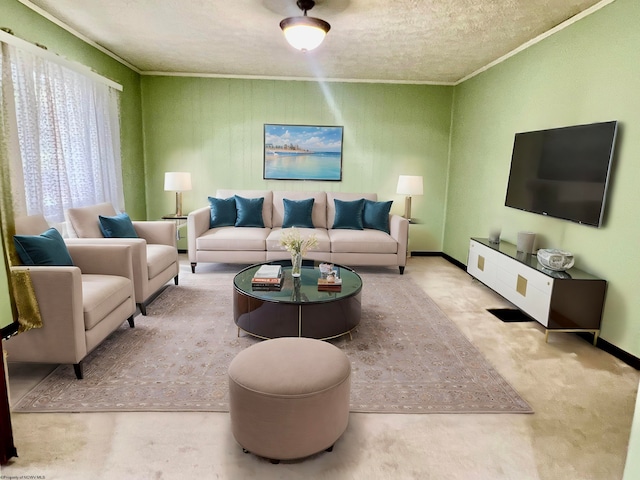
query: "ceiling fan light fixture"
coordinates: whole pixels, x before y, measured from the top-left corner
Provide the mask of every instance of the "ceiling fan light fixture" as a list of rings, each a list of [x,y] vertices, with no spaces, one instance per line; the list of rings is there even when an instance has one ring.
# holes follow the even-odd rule
[[[323,41],[327,33],[331,28],[329,23],[321,19],[307,16],[307,11],[311,9],[316,3],[312,0],[298,0],[297,4],[304,12],[304,16],[292,17],[286,18],[280,22],[280,26],[288,43],[295,48],[303,52],[309,51],[318,47]]]

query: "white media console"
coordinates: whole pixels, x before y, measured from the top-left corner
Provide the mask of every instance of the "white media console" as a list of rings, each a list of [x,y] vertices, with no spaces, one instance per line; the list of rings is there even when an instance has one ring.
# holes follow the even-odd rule
[[[599,333],[606,289],[606,281],[575,268],[562,272],[548,270],[538,263],[536,255],[517,252],[515,245],[502,241],[496,244],[492,243],[487,239],[471,238],[467,266],[467,272],[512,303],[522,311],[545,327],[545,342],[550,331],[563,332],[589,332],[594,334],[593,344],[596,344]]]

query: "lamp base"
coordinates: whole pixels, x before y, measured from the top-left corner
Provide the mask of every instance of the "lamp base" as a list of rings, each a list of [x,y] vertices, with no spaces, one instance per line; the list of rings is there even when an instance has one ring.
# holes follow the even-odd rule
[[[405,208],[403,217],[410,221],[411,221],[411,196],[406,196],[405,199]]]
[[[176,212],[174,216],[179,217],[183,216],[182,209],[182,192],[176,192]]]

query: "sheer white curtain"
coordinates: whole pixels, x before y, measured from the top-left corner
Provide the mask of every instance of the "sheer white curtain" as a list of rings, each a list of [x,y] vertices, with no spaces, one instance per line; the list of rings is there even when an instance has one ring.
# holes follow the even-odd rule
[[[105,202],[111,202],[117,210],[123,210],[124,203],[120,148],[119,111],[118,92],[112,88],[65,67],[3,42],[3,82],[11,81],[15,102],[15,113],[20,151],[19,161],[22,168],[24,189],[21,193],[14,184],[13,193],[15,197],[15,205],[25,205],[26,211],[15,214],[43,214],[51,224],[64,221],[64,211],[69,208]]]

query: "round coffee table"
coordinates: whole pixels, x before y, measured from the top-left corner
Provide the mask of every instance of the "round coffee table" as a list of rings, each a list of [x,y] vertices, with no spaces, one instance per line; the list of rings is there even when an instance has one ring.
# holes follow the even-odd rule
[[[317,262],[312,265],[303,265],[301,276],[297,278],[292,278],[290,264],[283,265],[284,281],[281,290],[253,290],[251,281],[255,273],[262,264],[253,265],[242,270],[234,278],[234,320],[238,328],[238,335],[241,329],[251,335],[265,339],[281,337],[305,337],[325,340],[348,334],[359,324],[361,315],[361,298],[362,280],[356,272],[344,266],[334,266],[342,280],[342,285],[340,291],[319,291],[317,283],[320,273]]]

